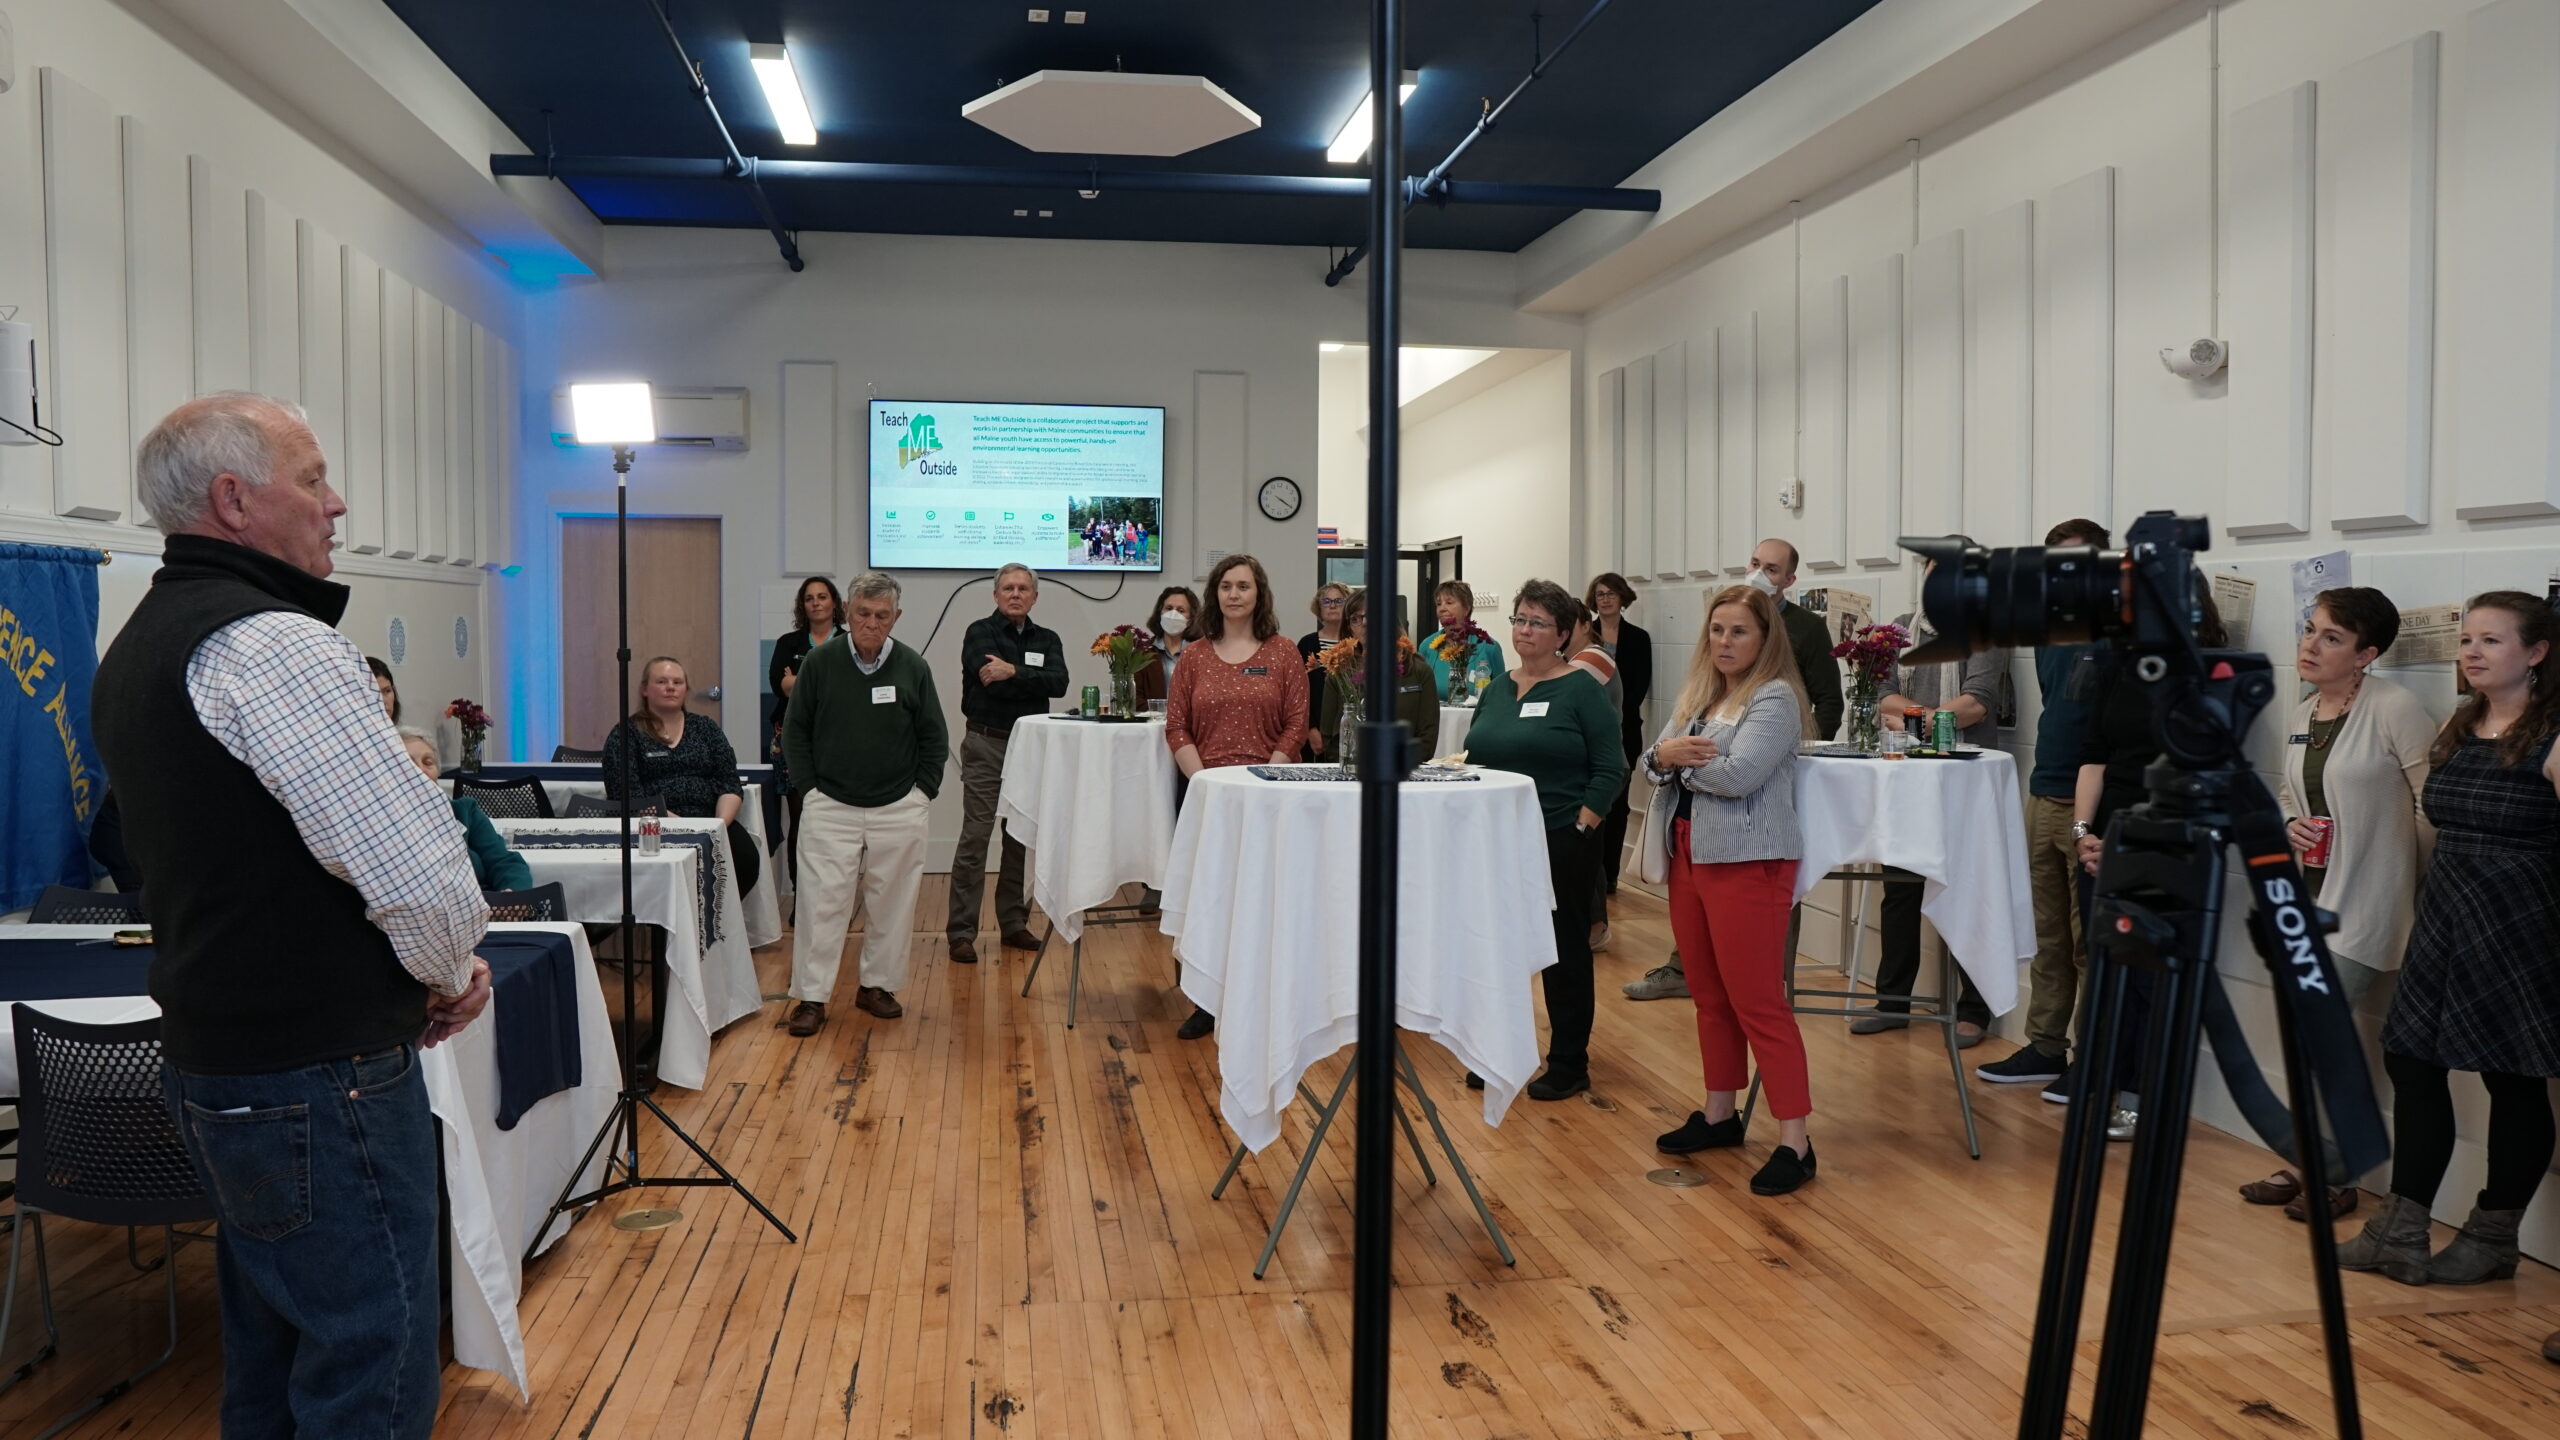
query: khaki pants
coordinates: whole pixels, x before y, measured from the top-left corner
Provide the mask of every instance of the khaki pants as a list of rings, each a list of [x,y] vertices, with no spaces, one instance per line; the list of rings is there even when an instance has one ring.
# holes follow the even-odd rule
[[[969,730],[964,735],[960,752],[964,807],[964,820],[950,878],[946,935],[953,940],[974,940],[979,929],[988,845],[998,823],[997,810],[1008,740]],[[1026,848],[1008,833],[1003,836],[996,906],[1001,934],[1028,929],[1029,912],[1025,896]]]
[[[2058,1058],[2068,1054],[2070,1025],[2085,969],[2083,920],[2077,909],[2077,880],[2080,873],[2071,829],[2074,806],[2067,798],[2030,795],[2026,803],[2027,860],[2037,936],[2037,952],[2031,964],[2027,1030],[2030,1045],[2044,1056]]]
[[[802,808],[801,876],[793,944],[792,999],[825,1003],[832,997],[849,926],[858,900],[868,916],[859,974],[861,985],[894,992],[904,987],[909,968],[914,912],[925,866],[930,800],[919,788],[900,800],[875,808],[850,807],[811,789]]]

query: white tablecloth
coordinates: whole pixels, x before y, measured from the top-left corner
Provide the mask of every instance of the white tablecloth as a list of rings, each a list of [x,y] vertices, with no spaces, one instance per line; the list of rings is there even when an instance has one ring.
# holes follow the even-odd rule
[[[1439,714],[1439,729],[1433,758],[1446,757],[1464,749],[1475,711],[1473,707],[1442,704]]]
[[[1205,771],[1192,780],[1163,885],[1163,931],[1174,939],[1186,994],[1218,1017],[1221,1114],[1245,1145],[1260,1151],[1279,1137],[1280,1118],[1308,1066],[1357,1038],[1359,785],[1348,783],[1262,781],[1241,767]],[[1474,782],[1407,782],[1401,789],[1397,1024],[1434,1037],[1486,1081],[1483,1118],[1496,1125],[1540,1060],[1529,984],[1555,960],[1544,825],[1532,782],[1519,775],[1481,771]]]
[[[421,1057],[431,1110],[441,1123],[451,1223],[448,1239],[456,1278],[452,1316],[456,1359],[465,1365],[504,1374],[530,1399],[524,1345],[517,1314],[523,1253],[613,1104],[621,1081],[615,1040],[584,932],[575,924],[493,925],[492,933],[546,931],[567,935],[575,948],[580,1026],[581,1084],[536,1104],[511,1131],[497,1128],[498,1092],[494,1002],[476,1023]],[[96,1025],[156,1017],[159,1009],[146,995],[23,1002],[54,1016]],[[13,937],[96,939],[112,935],[115,926],[0,926],[0,944]],[[16,1093],[17,1079],[11,1005],[0,1004],[0,1093]],[[580,1181],[582,1190],[601,1180],[605,1158],[600,1154]],[[569,1229],[559,1223],[545,1249]]]
[[[1008,744],[998,811],[1008,835],[1030,848],[1030,895],[1060,936],[1071,943],[1080,937],[1085,909],[1108,902],[1125,883],[1160,884],[1174,832],[1174,786],[1177,773],[1160,719],[1131,725],[1089,722],[1054,716],[1034,716],[1017,721]]]
[[[761,869],[757,885],[740,897],[750,946],[760,947],[777,942],[782,936],[781,910],[788,897],[790,880],[787,863],[776,857],[765,827],[761,784],[746,784],[739,822],[759,849]],[[582,795],[598,799],[606,798],[605,785],[599,780],[564,780],[545,778],[541,781],[556,809],[565,810],[569,798]]]
[[[1988,749],[1975,760],[1871,760],[1801,757],[1796,768],[1795,801],[1805,837],[1796,887],[1798,901],[1830,871],[1846,864],[1875,863],[1906,869],[1925,878],[1922,910],[1995,1015],[2014,1009],[2018,996],[2018,962],[2034,956],[2036,940],[2016,764],[2006,752]]]
[[[723,1027],[760,1009],[762,998],[734,881],[721,887],[720,939],[706,947],[701,934],[696,850],[680,844],[633,857],[633,905],[637,923],[665,929],[667,965],[678,1003],[669,1003],[656,1071],[660,1080],[695,1090],[704,1085],[712,1036]],[[618,848],[523,848],[537,885],[560,882],[572,921],[615,923],[621,916],[620,855]],[[505,837],[546,832],[593,832],[618,828],[617,819],[496,820],[492,822]],[[678,819],[664,821],[668,832],[720,833],[719,821]]]

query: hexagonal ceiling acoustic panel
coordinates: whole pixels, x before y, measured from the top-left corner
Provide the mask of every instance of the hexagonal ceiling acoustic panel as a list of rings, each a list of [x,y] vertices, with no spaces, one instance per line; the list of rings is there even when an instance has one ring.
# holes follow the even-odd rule
[[[1043,70],[963,105],[962,116],[1033,151],[1095,155],[1177,156],[1260,128],[1260,117],[1217,85],[1200,76],[1059,70]]]

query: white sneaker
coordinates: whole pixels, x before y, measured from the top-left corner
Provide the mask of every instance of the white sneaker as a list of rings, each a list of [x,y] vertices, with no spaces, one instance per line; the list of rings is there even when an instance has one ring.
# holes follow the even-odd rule
[[[1666,963],[1647,972],[1636,981],[1628,983],[1621,988],[1629,999],[1641,1001],[1691,997],[1683,970],[1678,964]]]
[[[2106,1131],[2107,1139],[2112,1142],[2129,1142],[2135,1138],[2138,1130],[2138,1113],[2134,1108],[2119,1106],[2111,1111]]]

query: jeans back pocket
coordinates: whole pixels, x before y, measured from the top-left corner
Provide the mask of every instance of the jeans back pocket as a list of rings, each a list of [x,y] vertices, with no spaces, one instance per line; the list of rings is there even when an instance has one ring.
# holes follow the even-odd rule
[[[213,1180],[222,1225],[251,1238],[270,1242],[285,1238],[312,1221],[309,1106],[298,1103],[275,1108],[233,1113],[216,1112],[190,1101],[186,1105],[188,1130],[200,1163]]]

